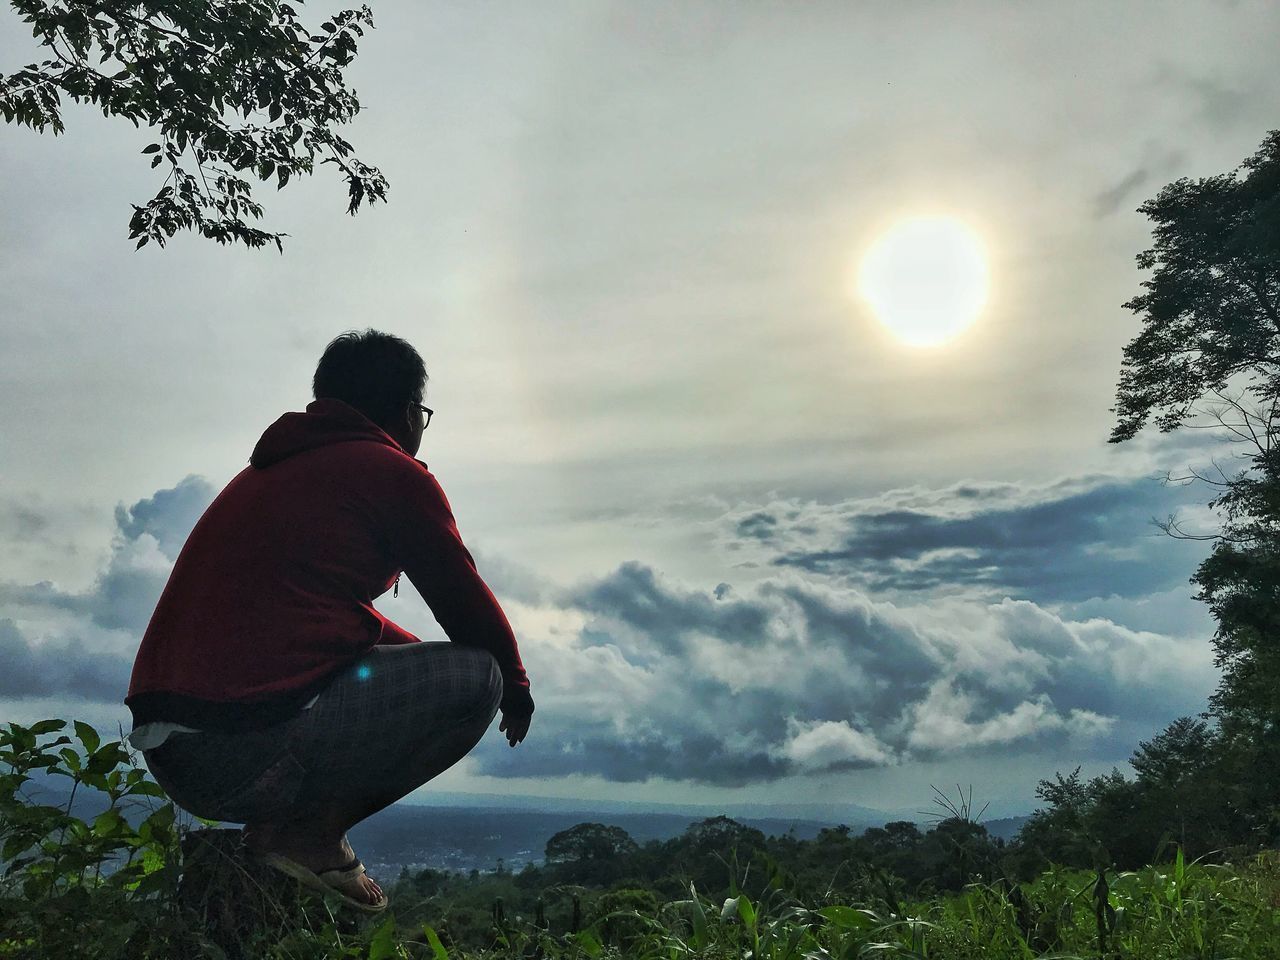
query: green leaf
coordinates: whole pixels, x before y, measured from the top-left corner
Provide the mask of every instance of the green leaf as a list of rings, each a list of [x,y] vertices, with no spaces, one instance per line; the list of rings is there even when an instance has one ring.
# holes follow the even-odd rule
[[[126,792],[130,795],[145,796],[160,798],[166,798],[166,794],[160,785],[152,781],[140,781],[131,785]]]
[[[574,940],[583,951],[584,953],[593,958],[599,957],[603,951],[603,946],[600,942],[590,931],[585,930],[571,936],[570,939]]]
[[[76,720],[74,723],[74,728],[77,736],[83,745],[87,753],[92,753],[97,750],[100,744],[100,737],[97,731],[89,724]]]
[[[18,835],[14,835],[9,837],[4,843],[3,847],[0,851],[0,858],[7,860],[11,860],[20,853],[29,848],[32,844],[29,838]]]
[[[824,917],[837,927],[856,930],[869,928],[877,925],[877,920],[864,911],[846,906],[834,905],[819,909],[817,913]]]
[[[694,907],[692,921],[694,933],[694,946],[700,948],[709,942],[708,925],[706,914],[693,882],[690,882],[691,903]]]
[[[448,953],[446,949],[443,945],[436,931],[430,925],[424,924],[423,929],[424,934],[430,946],[436,960],[448,960]]]
[[[118,741],[113,741],[102,746],[95,750],[89,758],[85,766],[86,773],[102,776],[115,768],[122,763],[127,763],[127,756],[123,751]]]
[[[126,822],[118,810],[114,808],[110,808],[98,816],[93,823],[92,831],[96,836],[105,837],[111,835],[119,830],[121,826],[127,826]]]
[[[59,751],[59,753],[66,765],[68,769],[74,773],[78,773],[81,769],[82,764],[80,755],[73,748],[67,747]]]
[[[37,736],[63,729],[66,725],[66,721],[57,719],[50,719],[36,722],[29,730]]]
[[[161,149],[161,145],[158,143],[152,143],[143,148],[142,153],[147,154],[158,153]]]
[[[368,960],[387,960],[398,956],[395,939],[395,922],[394,917],[389,917],[375,930],[371,938],[368,955]]]

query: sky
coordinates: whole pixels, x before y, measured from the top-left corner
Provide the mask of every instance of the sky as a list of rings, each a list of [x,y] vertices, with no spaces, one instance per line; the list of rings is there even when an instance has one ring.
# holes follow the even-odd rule
[[[224,248],[188,234],[135,253],[126,233],[131,209],[159,188],[144,156],[150,133],[69,105],[62,137],[10,127],[0,133],[0,720],[61,716],[129,730],[123,695],[139,639],[187,532],[274,419],[309,402],[310,376],[327,341],[346,329],[372,327],[405,336],[426,358],[434,419],[420,453],[447,491],[463,535],[514,624],[538,709],[527,741],[512,751],[494,729],[470,756],[410,798],[469,792],[718,804],[842,802],[880,808],[929,807],[932,786],[968,785],[993,816],[1030,811],[1037,782],[1058,772],[1106,773],[1176,717],[1200,712],[1215,684],[1211,621],[1188,581],[1209,544],[1168,538],[1151,522],[1176,515],[1195,533],[1216,529],[1207,486],[1161,482],[1240,454],[1207,431],[1175,431],[1108,445],[1122,350],[1141,325],[1121,304],[1142,289],[1134,258],[1151,240],[1138,206],[1172,179],[1225,173],[1251,154],[1275,123],[1277,6],[1260,2],[1018,4],[420,3],[380,0],[350,76],[366,108],[344,135],[390,179],[389,203],[348,218],[343,184],[328,171],[261,194],[268,229],[288,232],[283,253]],[[981,239],[990,276],[986,303],[974,324],[936,348],[901,343],[856,293],[858,263],[887,228],[918,215],[958,217]],[[37,59],[38,49],[9,7],[0,10],[0,73]],[[412,588],[377,606],[423,639],[444,638]]]

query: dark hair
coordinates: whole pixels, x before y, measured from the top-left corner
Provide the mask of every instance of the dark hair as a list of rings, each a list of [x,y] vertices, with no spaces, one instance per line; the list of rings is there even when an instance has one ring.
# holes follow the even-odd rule
[[[421,402],[427,376],[423,359],[408,342],[396,336],[371,329],[361,332],[352,330],[341,334],[328,344],[317,366],[313,380],[313,394],[316,399],[332,398],[347,402],[381,427],[392,423],[408,403]]]

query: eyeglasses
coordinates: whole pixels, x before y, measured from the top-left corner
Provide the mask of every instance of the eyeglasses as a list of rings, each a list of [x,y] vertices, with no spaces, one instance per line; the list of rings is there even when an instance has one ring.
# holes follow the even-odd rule
[[[420,404],[413,404],[418,407],[425,415],[425,419],[423,427],[424,431],[429,425],[434,413],[433,409]]]

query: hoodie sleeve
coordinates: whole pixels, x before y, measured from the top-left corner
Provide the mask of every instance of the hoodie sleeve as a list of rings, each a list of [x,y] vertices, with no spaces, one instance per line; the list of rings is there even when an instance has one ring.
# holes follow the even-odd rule
[[[425,465],[418,461],[412,482],[399,506],[399,521],[392,528],[393,549],[407,576],[427,603],[438,623],[452,642],[485,649],[495,657],[501,669],[504,689],[501,707],[504,713],[527,714],[533,711],[528,679],[521,661],[514,633],[496,598],[478,572],[471,554],[463,543],[445,493]]]

